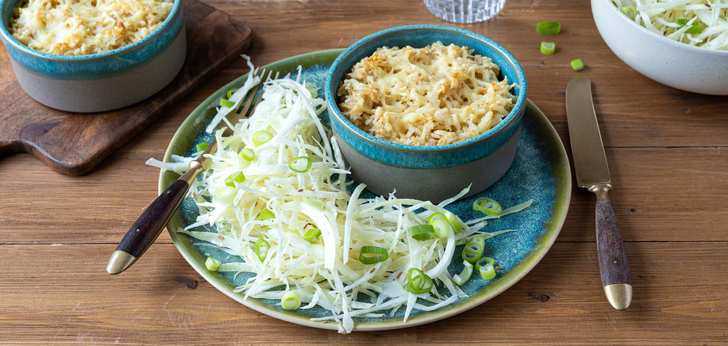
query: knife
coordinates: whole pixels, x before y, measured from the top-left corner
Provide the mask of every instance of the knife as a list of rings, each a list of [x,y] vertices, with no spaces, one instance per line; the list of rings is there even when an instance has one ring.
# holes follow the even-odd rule
[[[578,186],[587,189],[596,195],[596,234],[598,258],[601,279],[606,297],[611,305],[618,310],[624,310],[630,306],[632,298],[632,289],[630,273],[622,238],[608,193],[612,189],[610,173],[593,103],[590,79],[573,79],[568,83],[566,91],[566,107],[570,140],[571,147]]]

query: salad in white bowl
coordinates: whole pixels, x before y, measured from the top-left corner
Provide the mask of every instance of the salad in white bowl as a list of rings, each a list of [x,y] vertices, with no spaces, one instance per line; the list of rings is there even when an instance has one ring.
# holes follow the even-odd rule
[[[598,29],[602,37],[613,52],[628,65],[644,75],[660,83],[682,90],[704,94],[719,95],[728,95],[728,2],[700,0],[592,0],[592,12]]]

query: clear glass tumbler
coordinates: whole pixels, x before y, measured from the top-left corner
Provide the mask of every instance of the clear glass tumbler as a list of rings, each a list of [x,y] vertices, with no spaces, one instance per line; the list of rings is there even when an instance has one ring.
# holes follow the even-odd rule
[[[424,0],[425,5],[431,13],[437,17],[450,22],[461,23],[475,23],[485,21],[495,16],[501,11],[505,4],[506,0]]]

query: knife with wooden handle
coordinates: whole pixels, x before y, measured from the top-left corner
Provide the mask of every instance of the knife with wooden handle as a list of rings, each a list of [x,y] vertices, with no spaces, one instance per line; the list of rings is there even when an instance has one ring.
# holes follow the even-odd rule
[[[590,79],[573,79],[568,83],[566,91],[566,107],[571,148],[578,186],[587,189],[596,195],[596,235],[599,267],[604,291],[609,302],[616,310],[624,310],[630,306],[632,298],[632,289],[630,273],[622,238],[611,202],[608,196],[608,192],[612,187],[609,169],[594,107]]]

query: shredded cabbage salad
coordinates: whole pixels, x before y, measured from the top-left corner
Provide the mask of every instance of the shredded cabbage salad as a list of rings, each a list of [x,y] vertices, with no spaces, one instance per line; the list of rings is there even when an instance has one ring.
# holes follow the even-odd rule
[[[728,50],[728,1],[718,0],[611,0],[621,12],[628,17],[649,30],[664,36],[670,39],[690,45],[715,50]]]
[[[283,309],[310,309],[318,306],[331,313],[313,320],[335,321],[341,333],[352,332],[355,317],[381,317],[404,309],[404,320],[408,319],[413,310],[432,311],[454,303],[467,295],[455,283],[464,279],[447,270],[454,256],[456,246],[477,237],[481,240],[512,231],[482,232],[489,220],[518,212],[530,206],[531,201],[503,210],[497,214],[464,222],[444,208],[468,193],[467,187],[457,195],[438,204],[427,201],[397,198],[393,193],[385,197],[361,198],[366,186],[360,183],[349,193],[349,174],[336,141],[318,118],[326,106],[314,89],[302,82],[300,67],[297,76],[265,81],[261,100],[250,117],[232,125],[223,114],[214,120],[226,122],[232,131],[215,130],[217,150],[209,155],[208,166],[191,187],[190,194],[201,211],[196,221],[179,231],[241,258],[241,262],[227,263],[211,262],[207,269],[223,272],[254,273],[252,277],[235,289],[247,298],[280,299]],[[407,231],[413,226],[427,224],[428,217],[440,212],[457,226],[444,237],[417,240]],[[147,164],[182,173],[191,158],[175,156],[167,163],[151,159]],[[414,267],[431,279],[412,278],[426,293],[414,294],[408,287],[409,271]],[[251,73],[243,88],[249,89],[258,82]],[[215,232],[200,230],[202,226],[214,226]]]

